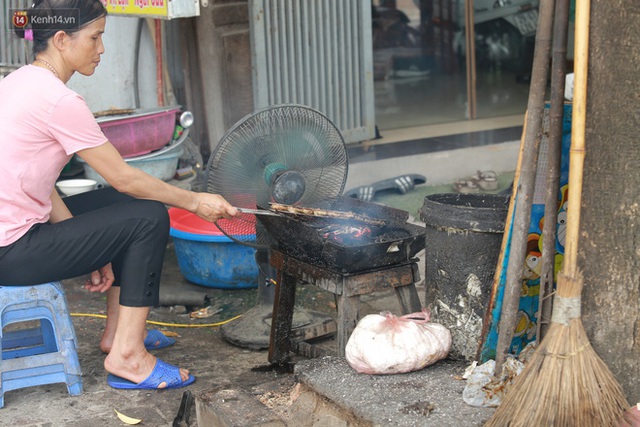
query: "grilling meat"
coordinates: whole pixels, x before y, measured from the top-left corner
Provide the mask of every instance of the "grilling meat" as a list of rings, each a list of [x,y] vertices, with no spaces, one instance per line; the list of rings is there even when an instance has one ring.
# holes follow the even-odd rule
[[[346,220],[355,221],[372,225],[383,226],[387,223],[384,220],[371,218],[365,215],[352,212],[347,212],[315,208],[303,207],[274,203],[271,203],[270,206],[271,210],[281,213],[325,218],[329,218],[339,220]]]

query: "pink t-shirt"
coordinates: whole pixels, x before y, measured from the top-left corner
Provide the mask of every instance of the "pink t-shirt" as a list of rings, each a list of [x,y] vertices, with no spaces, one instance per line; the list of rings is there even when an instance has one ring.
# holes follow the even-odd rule
[[[11,73],[0,82],[0,247],[9,245],[24,235],[34,224],[48,222],[51,210],[50,196],[60,173],[76,151],[103,145],[107,140],[84,100],[48,70],[28,64]]]

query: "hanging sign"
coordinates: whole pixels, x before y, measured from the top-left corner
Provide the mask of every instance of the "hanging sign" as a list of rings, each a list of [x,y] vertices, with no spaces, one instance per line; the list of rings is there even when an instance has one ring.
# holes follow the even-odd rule
[[[109,14],[117,15],[132,16],[154,17],[167,18],[168,16],[168,0],[102,0]]]

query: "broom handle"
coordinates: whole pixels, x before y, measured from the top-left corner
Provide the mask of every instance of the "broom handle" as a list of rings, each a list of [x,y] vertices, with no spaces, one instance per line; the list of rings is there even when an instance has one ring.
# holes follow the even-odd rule
[[[570,152],[569,177],[568,183],[569,187],[569,197],[567,211],[566,241],[563,270],[566,275],[573,276],[577,269],[577,262],[581,206],[584,161],[586,151],[585,147],[587,82],[587,77],[589,42],[590,0],[576,0],[575,31],[574,90],[572,117],[572,132]]]

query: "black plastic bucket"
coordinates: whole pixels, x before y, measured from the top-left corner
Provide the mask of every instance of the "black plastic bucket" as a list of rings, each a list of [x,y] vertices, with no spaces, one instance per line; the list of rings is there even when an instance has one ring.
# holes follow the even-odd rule
[[[450,356],[454,358],[463,358],[467,360],[475,360],[481,338],[483,321],[491,298],[493,279],[499,255],[510,196],[498,194],[471,194],[445,193],[426,196],[419,215],[426,225],[425,246],[425,281],[426,289],[425,304],[431,311],[433,321],[440,323],[451,330],[453,341]]]

